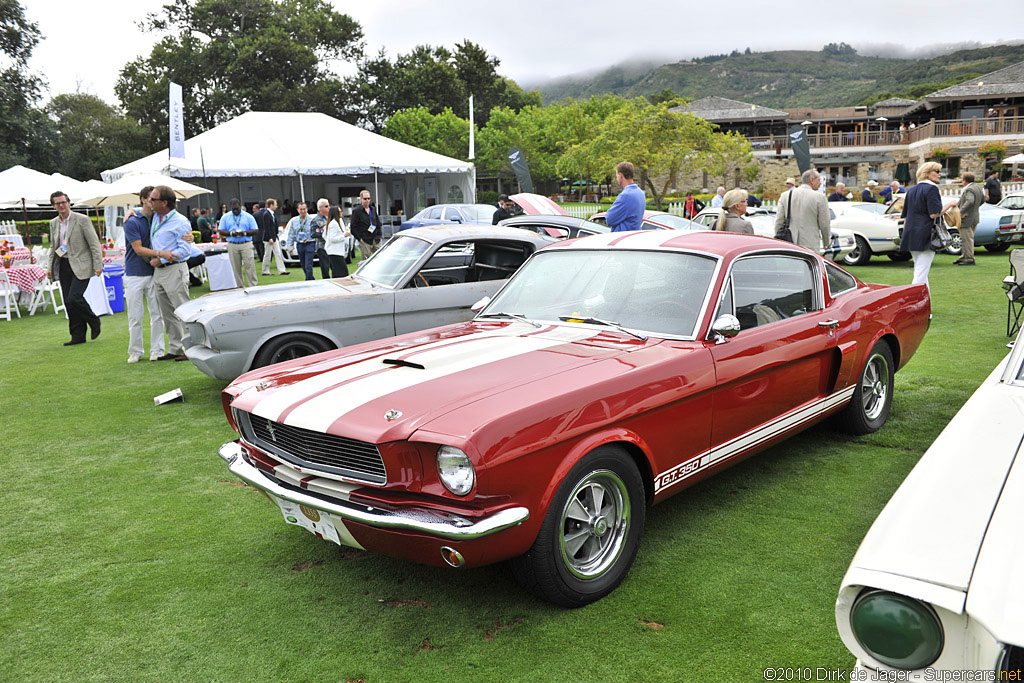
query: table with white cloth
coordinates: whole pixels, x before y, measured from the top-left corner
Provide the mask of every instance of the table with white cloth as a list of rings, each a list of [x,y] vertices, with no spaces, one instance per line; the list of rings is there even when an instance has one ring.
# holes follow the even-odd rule
[[[0,234],[0,243],[5,241],[10,243],[18,247],[24,247],[24,242],[22,236],[19,234]]]
[[[88,287],[85,293],[85,298],[92,310],[97,316],[113,314],[108,298],[106,285],[103,276],[94,276],[90,278]]]
[[[229,257],[227,253],[207,255],[205,263],[210,291],[216,291],[236,288],[240,286],[236,281],[231,265]]]

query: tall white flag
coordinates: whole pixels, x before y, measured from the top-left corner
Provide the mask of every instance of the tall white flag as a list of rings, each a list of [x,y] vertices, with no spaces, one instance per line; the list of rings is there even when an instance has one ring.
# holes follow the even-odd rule
[[[475,157],[475,135],[474,137],[475,130],[473,104],[473,95],[469,95],[469,123],[470,127],[469,134],[469,152],[468,159],[472,161]]]
[[[169,158],[185,159],[183,116],[182,89],[180,85],[171,82],[169,92]]]

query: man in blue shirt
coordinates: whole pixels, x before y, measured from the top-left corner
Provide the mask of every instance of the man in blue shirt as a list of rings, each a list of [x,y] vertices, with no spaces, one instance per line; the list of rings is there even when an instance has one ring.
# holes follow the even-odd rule
[[[629,231],[641,229],[641,224],[646,204],[646,198],[644,193],[634,181],[634,165],[629,162],[621,162],[616,167],[616,178],[622,189],[613,204],[606,213],[605,219],[612,232]]]
[[[156,255],[149,262],[154,268],[153,280],[168,339],[168,352],[157,360],[186,360],[183,343],[184,327],[181,321],[174,313],[174,309],[188,301],[188,272],[186,262],[192,251],[192,246],[183,237],[192,231],[189,221],[175,210],[176,195],[169,186],[158,185],[151,191],[150,198],[153,214],[150,225],[151,246]]]
[[[885,188],[878,193],[883,199],[884,203],[891,204],[896,194],[905,193],[906,191],[897,180],[893,180],[887,188]]]
[[[144,345],[142,320],[145,307],[144,300],[148,300],[150,323],[150,361],[158,360],[164,354],[164,326],[153,281],[154,269],[149,262],[157,253],[151,248],[150,231],[150,219],[153,213],[150,197],[153,187],[148,185],[140,191],[141,213],[134,213],[125,220],[124,227],[125,242],[128,247],[125,251],[125,270],[124,283],[129,335],[128,363],[138,363],[144,352]]]
[[[253,243],[253,238],[258,232],[258,226],[254,218],[251,214],[242,211],[240,200],[232,198],[230,202],[230,211],[221,218],[218,228],[218,233],[227,240],[228,253],[236,283],[245,287],[254,286],[258,284],[256,273]]]

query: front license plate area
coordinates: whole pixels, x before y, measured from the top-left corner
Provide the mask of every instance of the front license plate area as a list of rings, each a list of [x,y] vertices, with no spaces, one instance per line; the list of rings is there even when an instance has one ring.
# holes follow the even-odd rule
[[[282,511],[286,523],[302,527],[321,538],[329,540],[337,544],[342,545],[337,529],[327,514],[312,508],[281,499],[275,496],[269,496],[275,501]]]

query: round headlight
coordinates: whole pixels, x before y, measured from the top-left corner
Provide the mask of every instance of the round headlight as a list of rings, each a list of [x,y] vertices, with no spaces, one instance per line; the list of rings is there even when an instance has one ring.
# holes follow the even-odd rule
[[[923,668],[933,663],[939,656],[943,648],[943,631],[938,617],[928,605],[909,597],[881,590],[872,590],[864,593],[856,600],[851,612],[850,621],[852,630],[858,642],[870,655],[883,664],[897,669],[912,670]]]
[[[475,471],[467,455],[460,449],[450,446],[441,446],[438,450],[436,461],[438,473],[442,482],[447,489],[456,495],[465,496],[472,490],[475,483]]]

